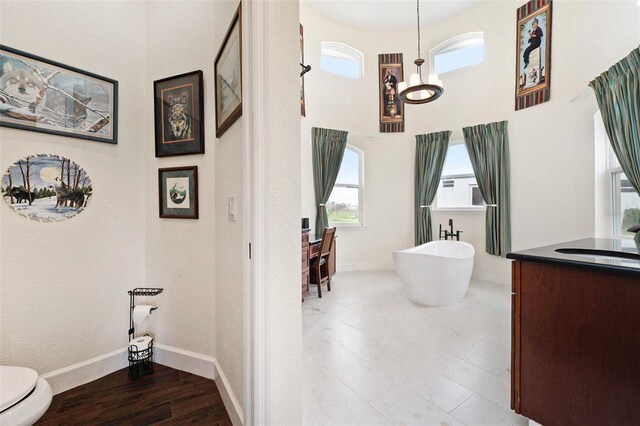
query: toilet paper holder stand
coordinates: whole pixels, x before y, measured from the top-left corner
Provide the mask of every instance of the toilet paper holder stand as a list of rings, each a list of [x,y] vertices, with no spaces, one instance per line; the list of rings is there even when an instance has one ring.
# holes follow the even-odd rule
[[[136,288],[128,291],[130,298],[130,319],[129,326],[130,324],[128,335],[129,333],[129,341],[133,339],[135,331],[135,326],[133,320],[133,311],[135,307],[135,296],[144,296],[148,297],[153,296],[157,296],[163,292],[163,288]],[[152,312],[157,309],[157,307],[153,307],[150,311]]]
[[[128,359],[129,363],[128,374],[133,381],[139,376],[153,373],[153,337],[146,347],[138,348],[137,344],[130,343],[128,347]],[[163,288],[137,288],[128,291],[130,298],[130,313],[129,342],[133,341],[135,333],[135,326],[133,318],[133,314],[135,306],[135,296],[155,296],[163,292]],[[154,307],[149,310],[152,312],[158,308]]]

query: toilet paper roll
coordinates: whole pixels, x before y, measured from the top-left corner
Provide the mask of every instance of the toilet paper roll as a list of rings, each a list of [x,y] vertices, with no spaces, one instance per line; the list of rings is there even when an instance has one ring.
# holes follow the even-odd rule
[[[133,310],[133,320],[134,324],[139,324],[153,313],[152,309],[156,306],[148,305],[136,305]]]
[[[130,341],[129,346],[134,346],[138,349],[134,349],[138,352],[148,349],[148,348],[150,344],[153,339],[151,336],[140,336]]]

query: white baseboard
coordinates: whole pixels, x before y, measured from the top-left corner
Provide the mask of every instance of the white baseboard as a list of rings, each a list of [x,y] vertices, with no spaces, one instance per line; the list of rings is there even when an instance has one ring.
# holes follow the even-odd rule
[[[342,264],[338,263],[337,272],[358,271],[365,271],[388,270],[395,270],[395,266],[391,263],[344,263]]]
[[[127,358],[127,348],[122,348],[112,352],[42,375],[41,378],[45,379],[50,385],[55,395],[84,384],[98,379],[123,368],[127,367],[128,363]]]
[[[226,409],[234,426],[242,426],[244,422],[243,410],[217,360],[213,357],[162,344],[154,344],[154,361],[160,364],[203,377],[214,380],[221,394]],[[40,376],[49,383],[55,395],[98,379],[128,366],[127,355],[127,348],[123,348]]]
[[[234,426],[240,426],[244,425],[243,409],[241,404],[240,404],[231,388],[229,383],[222,369],[217,360],[214,360],[218,375],[215,381],[220,392],[226,409]]]
[[[201,354],[162,344],[154,344],[154,362],[163,365],[193,374],[213,380],[216,376],[216,371],[215,358]]]

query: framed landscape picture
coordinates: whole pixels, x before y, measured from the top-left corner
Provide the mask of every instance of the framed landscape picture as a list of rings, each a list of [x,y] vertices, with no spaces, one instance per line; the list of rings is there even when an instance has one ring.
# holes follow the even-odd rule
[[[379,108],[380,114],[379,118],[380,132],[387,133],[404,132],[404,104],[400,99],[398,91],[398,83],[403,81],[403,53],[396,53],[394,54],[379,54]]]
[[[159,218],[171,218],[194,219],[198,219],[198,189],[197,166],[164,168],[158,170],[159,186]]]
[[[305,99],[304,76],[303,74],[300,78],[301,82],[300,83],[300,98],[301,116],[306,117]],[[304,39],[303,26],[304,25],[300,24],[300,61],[301,67],[305,63],[304,58]]]
[[[242,114],[242,60],[241,19],[241,5],[240,3],[230,26],[215,60],[216,137],[220,137]]]
[[[172,156],[204,153],[204,115],[203,72],[200,70],[159,80],[154,82],[154,93],[155,97],[154,110],[155,132],[155,151],[156,157]]]
[[[516,63],[516,81],[515,110],[527,108],[548,101],[550,97],[551,63],[551,54],[552,4],[551,0],[532,0],[518,9],[517,14],[517,35],[516,44],[517,48]]]
[[[118,83],[114,80],[18,50],[0,44],[0,126],[8,127],[115,144],[117,143],[117,113]]]

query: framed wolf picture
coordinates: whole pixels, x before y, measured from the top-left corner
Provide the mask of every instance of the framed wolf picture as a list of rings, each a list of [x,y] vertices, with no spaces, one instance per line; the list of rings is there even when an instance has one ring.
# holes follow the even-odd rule
[[[203,72],[199,70],[159,80],[154,82],[155,101],[154,106],[155,134],[155,153],[156,157],[172,156],[204,153],[204,120]]]
[[[387,133],[404,132],[404,104],[401,102],[398,91],[398,84],[403,81],[403,53],[397,53],[395,54],[379,54],[379,72],[378,76],[379,84],[379,115],[380,132]]]
[[[117,81],[34,55],[2,45],[0,45],[0,126],[47,133],[89,140],[117,144],[117,107],[118,85]]]
[[[56,155],[37,154],[28,156],[17,161],[8,168],[2,177],[1,184],[2,195],[9,207],[21,215],[34,221],[47,222],[61,221],[73,217],[85,209],[93,192],[92,182],[84,169],[70,159]]]
[[[543,103],[550,99],[551,64],[551,46],[552,0],[532,0],[517,10],[517,34],[516,79],[515,110],[519,110]]]

